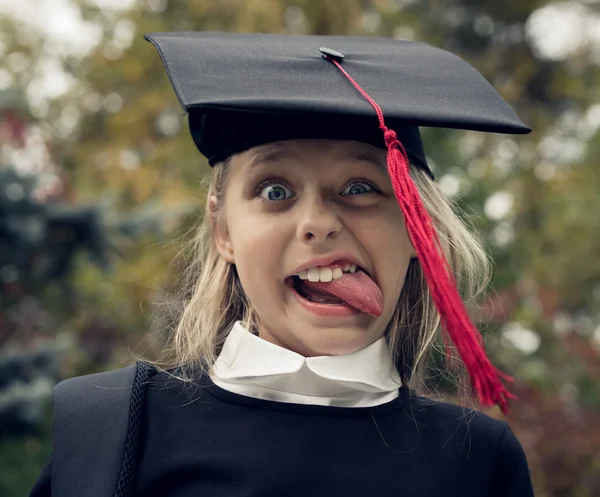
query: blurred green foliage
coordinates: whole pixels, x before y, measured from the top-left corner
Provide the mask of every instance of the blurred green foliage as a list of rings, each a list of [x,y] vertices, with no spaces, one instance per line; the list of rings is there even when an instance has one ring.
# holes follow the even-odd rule
[[[5,55],[0,67],[12,74],[12,88],[27,103],[36,74],[36,61],[51,55],[76,80],[68,92],[19,112],[22,119],[41,127],[64,187],[57,200],[73,205],[111,206],[101,211],[106,235],[129,222],[129,236],[119,229],[110,271],[89,264],[77,250],[67,280],[71,289],[66,306],[64,288],[55,281],[31,293],[42,310],[52,316],[52,326],[41,334],[48,343],[60,336],[71,337],[69,352],[61,354],[58,377],[120,365],[128,360],[130,348],[152,357],[160,347],[160,339],[148,334],[150,305],[174,276],[168,267],[176,245],[155,242],[169,232],[174,238],[183,203],[190,213],[183,225],[191,224],[204,198],[197,181],[209,170],[188,136],[185,119],[154,49],[141,38],[144,32],[178,30],[336,34],[409,38],[428,42],[457,53],[478,68],[535,131],[530,136],[514,137],[442,130],[424,130],[425,145],[439,181],[489,243],[496,266],[494,289],[477,318],[484,324],[486,343],[497,365],[518,379],[513,388],[520,397],[508,419],[527,452],[537,497],[588,497],[600,495],[600,278],[600,72],[597,41],[572,45],[573,34],[556,32],[555,37],[563,36],[562,53],[545,52],[539,39],[559,25],[538,26],[554,12],[555,22],[581,23],[580,33],[600,18],[598,2],[550,2],[539,0],[474,1],[470,0],[339,0],[333,3],[315,0],[138,0],[125,9],[99,8],[92,0],[72,0],[84,19],[100,28],[101,42],[83,58],[67,53],[46,54],[44,35],[8,17],[0,20]],[[32,439],[14,434],[0,439],[0,458],[3,470],[0,493],[7,496],[25,494],[42,462],[28,452]],[[160,233],[142,228],[146,222],[171,209],[177,210]],[[13,332],[0,346],[16,343],[31,348],[32,339],[23,344],[22,334]],[[48,431],[40,428],[38,454],[46,456]],[[3,299],[0,314],[6,324],[15,304]],[[10,67],[11,55],[17,53],[27,62],[19,71]]]
[[[49,404],[45,404],[45,417],[35,433],[20,434],[4,438],[0,446],[0,484],[0,491],[2,495],[11,496],[22,496],[27,494],[40,471],[50,456],[52,449],[52,434],[51,411]]]

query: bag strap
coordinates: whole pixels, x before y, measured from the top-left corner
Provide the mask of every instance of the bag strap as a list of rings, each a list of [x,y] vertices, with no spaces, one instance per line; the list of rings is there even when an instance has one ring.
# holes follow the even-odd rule
[[[53,395],[54,424],[53,428],[54,444],[52,463],[51,494],[60,497],[84,496],[89,497],[125,497],[130,495],[134,482],[138,443],[145,398],[146,386],[156,371],[151,365],[145,362],[138,363],[119,370],[73,378],[63,381],[56,386]]]
[[[140,437],[140,432],[142,427],[147,387],[148,383],[158,371],[149,363],[140,361],[136,363],[137,367],[131,395],[127,435],[125,442],[124,453],[116,489],[115,497],[130,497],[134,489],[137,465],[139,456],[138,452]]]

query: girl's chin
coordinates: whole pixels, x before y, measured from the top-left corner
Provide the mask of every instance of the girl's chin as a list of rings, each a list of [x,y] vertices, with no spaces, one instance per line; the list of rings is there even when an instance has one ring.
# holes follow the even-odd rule
[[[346,320],[337,320],[334,325],[331,321],[325,322],[321,319],[308,319],[304,316],[296,317],[296,313],[288,313],[283,320],[281,316],[275,319],[272,326],[260,326],[259,336],[264,339],[279,346],[295,352],[306,357],[350,354],[366,347],[378,339],[383,335],[383,329],[380,333],[373,328],[373,323],[371,319],[349,322],[341,322]]]
[[[303,328],[297,331],[298,335],[294,341],[299,344],[297,352],[306,357],[334,355],[344,355],[352,353],[362,349],[366,347],[376,340],[367,329],[355,326],[339,327],[334,328],[319,326],[315,326],[308,322]]]

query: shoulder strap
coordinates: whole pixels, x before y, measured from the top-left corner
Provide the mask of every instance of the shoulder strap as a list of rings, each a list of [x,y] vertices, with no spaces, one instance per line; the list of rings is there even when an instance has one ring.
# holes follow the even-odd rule
[[[54,427],[54,446],[52,460],[52,495],[59,497],[85,496],[90,497],[123,497],[129,495],[134,478],[138,438],[141,422],[147,381],[152,377],[154,370],[148,363],[140,362],[122,369],[65,380],[56,386],[53,395]]]

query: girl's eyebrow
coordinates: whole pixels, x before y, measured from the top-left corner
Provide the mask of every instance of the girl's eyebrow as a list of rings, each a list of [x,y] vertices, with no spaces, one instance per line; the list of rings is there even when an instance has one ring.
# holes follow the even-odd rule
[[[292,150],[283,143],[273,143],[258,147],[252,151],[241,178],[244,178],[258,168],[277,161],[284,157],[289,157]],[[345,159],[355,162],[367,162],[372,164],[381,169],[386,170],[386,165],[381,159],[375,151],[367,150],[350,150]]]
[[[264,146],[258,147],[257,150],[253,150],[244,170],[242,177],[246,176],[258,167],[265,164],[274,162],[286,155],[285,145],[281,143],[273,143]]]
[[[386,164],[382,162],[381,158],[378,157],[376,153],[370,151],[366,151],[362,151],[356,152],[351,155],[351,159],[358,162],[369,162],[377,166],[378,168],[386,170]]]

